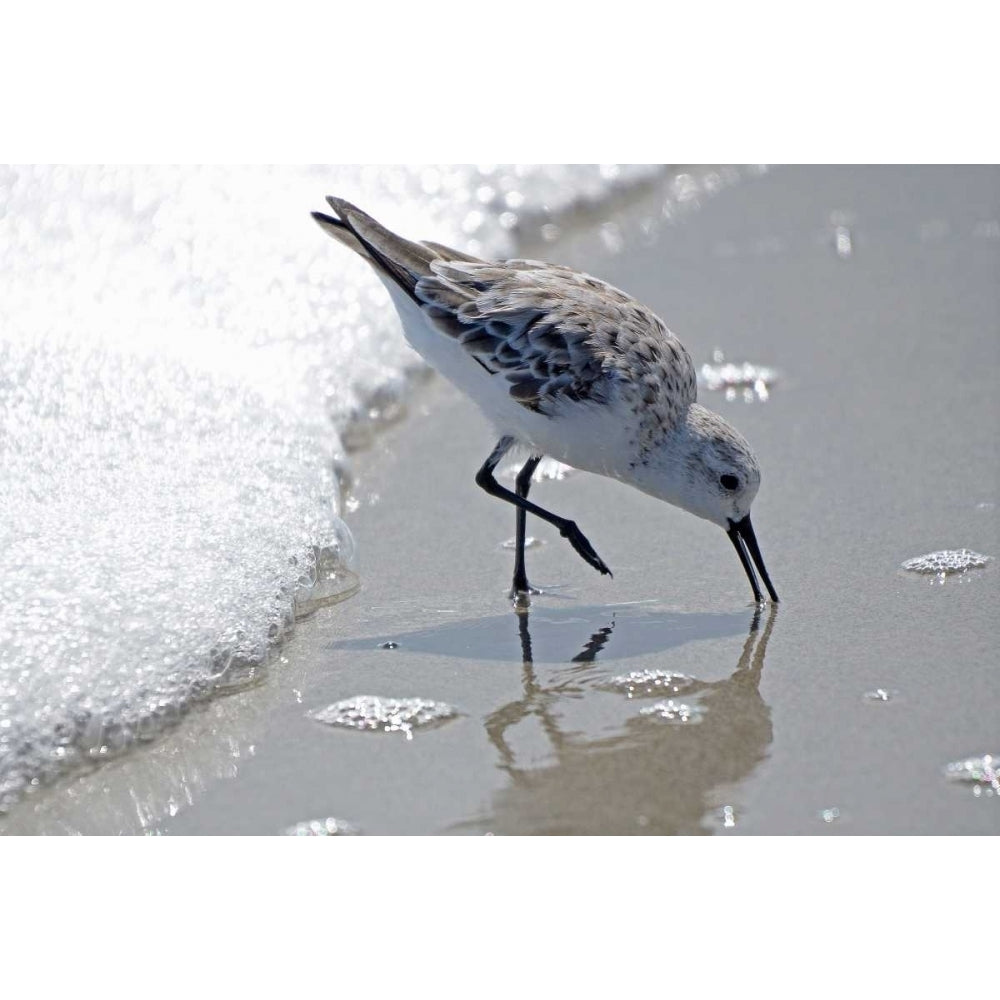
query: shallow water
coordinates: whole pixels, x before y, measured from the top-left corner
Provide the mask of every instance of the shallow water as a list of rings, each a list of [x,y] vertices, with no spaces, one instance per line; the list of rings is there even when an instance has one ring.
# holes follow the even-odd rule
[[[965,776],[996,751],[999,586],[996,560],[943,581],[903,571],[900,564],[920,553],[964,549],[996,557],[1000,354],[1000,241],[995,239],[1000,170],[804,168],[775,170],[680,200],[677,185],[617,211],[612,223],[549,245],[548,253],[604,276],[656,307],[700,365],[716,351],[780,371],[766,401],[703,391],[703,402],[730,417],[756,447],[764,473],[754,523],[783,603],[772,613],[755,614],[741,569],[719,530],[615,483],[580,474],[538,483],[532,498],[577,520],[616,574],[613,581],[598,577],[546,525],[528,524],[543,544],[528,553],[529,574],[548,591],[522,615],[508,607],[512,513],[477,490],[471,478],[492,444],[491,432],[470,404],[440,382],[426,386],[408,420],[389,429],[357,461],[349,523],[361,553],[362,591],[343,604],[319,611],[295,631],[263,684],[204,706],[150,746],[28,801],[7,821],[8,832],[281,832],[309,817],[335,817],[368,833],[996,833],[1000,823],[993,786]],[[409,740],[324,728],[307,715],[360,692],[444,702],[462,714]],[[680,691],[630,697],[614,680],[634,672],[684,674],[692,683]],[[669,699],[704,711],[698,724],[672,724],[641,709]]]

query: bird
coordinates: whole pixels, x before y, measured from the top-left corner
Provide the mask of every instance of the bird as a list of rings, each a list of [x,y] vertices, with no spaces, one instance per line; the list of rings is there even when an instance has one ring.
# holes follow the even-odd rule
[[[757,459],[744,437],[725,419],[697,402],[697,377],[688,351],[655,313],[624,292],[595,277],[566,266],[526,259],[484,260],[433,241],[414,242],[397,235],[346,199],[327,197],[333,215],[313,211],[312,217],[326,233],[367,260],[388,291],[409,343],[432,367],[470,397],[495,427],[500,438],[474,478],[480,488],[516,508],[515,563],[510,597],[523,601],[540,592],[529,583],[524,561],[526,518],[529,513],[553,525],[589,566],[611,577],[611,571],[575,522],[528,500],[533,473],[546,455],[574,468],[612,478],[724,528],[736,551],[758,605],[764,601],[753,566],[758,570],[771,601],[778,603],[749,514],[762,478]],[[495,471],[502,458],[516,448],[529,454],[511,490],[497,482]]]

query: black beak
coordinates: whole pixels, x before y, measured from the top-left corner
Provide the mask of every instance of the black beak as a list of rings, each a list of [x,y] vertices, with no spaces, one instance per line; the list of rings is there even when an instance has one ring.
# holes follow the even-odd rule
[[[737,522],[730,521],[727,533],[735,548],[752,587],[755,600],[759,605],[763,599],[750,557],[758,570],[773,603],[778,603],[778,597],[767,573],[749,515]]]

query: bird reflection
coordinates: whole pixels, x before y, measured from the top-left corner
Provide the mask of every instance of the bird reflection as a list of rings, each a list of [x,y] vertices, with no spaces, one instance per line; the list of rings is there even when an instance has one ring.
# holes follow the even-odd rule
[[[573,662],[591,662],[596,658],[597,654],[606,644],[614,628],[615,617],[613,614],[609,625],[599,629],[592,635],[579,654],[573,658]],[[528,610],[518,612],[519,626],[519,635],[521,643],[523,665],[530,667],[533,661],[531,638],[528,623]]]
[[[597,738],[567,731],[561,719],[571,698],[599,697],[599,685],[609,680],[596,661],[613,642],[615,619],[593,633],[569,666],[558,670],[544,683],[540,682],[533,662],[528,612],[517,615],[522,652],[523,696],[491,713],[485,721],[486,733],[511,781],[495,795],[489,815],[465,826],[498,833],[605,834],[686,834],[710,832],[705,816],[722,807],[724,789],[745,779],[766,756],[773,738],[770,711],[758,692],[762,669],[777,610],[773,604],[766,611],[756,610],[735,669],[728,678],[713,682],[694,681],[679,697],[697,702],[704,712],[701,723],[673,724],[640,713],[641,706],[655,701],[617,695],[626,714],[623,723],[612,734]],[[520,760],[512,745],[515,728],[532,718],[538,721],[551,750],[541,767]]]
[[[607,643],[613,631],[615,619],[613,615],[611,623],[595,632],[579,654],[574,657],[572,662],[588,663],[594,661],[597,655]]]

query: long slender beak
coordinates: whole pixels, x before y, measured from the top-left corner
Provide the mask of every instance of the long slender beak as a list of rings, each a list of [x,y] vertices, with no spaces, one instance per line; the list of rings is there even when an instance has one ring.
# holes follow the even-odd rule
[[[751,585],[756,603],[761,603],[763,599],[753,567],[755,565],[758,570],[773,603],[778,603],[778,597],[767,572],[754,531],[749,514],[737,522],[730,521],[727,533],[736,550]],[[750,556],[753,560],[752,566]]]

